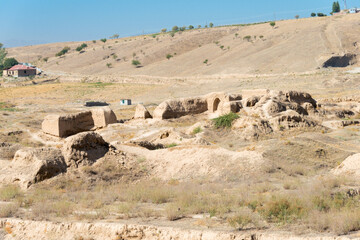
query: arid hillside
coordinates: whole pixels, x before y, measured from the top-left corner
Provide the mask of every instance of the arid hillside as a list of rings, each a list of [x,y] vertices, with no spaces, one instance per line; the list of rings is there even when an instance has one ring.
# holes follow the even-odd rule
[[[169,33],[158,34],[108,40],[104,43],[100,40],[85,42],[88,46],[82,53],[74,50],[84,42],[75,42],[57,43],[8,49],[9,56],[16,57],[19,61],[32,62],[48,73],[83,75],[105,75],[109,76],[128,75],[136,75],[159,76],[167,77],[236,74],[270,74],[314,71],[332,56],[341,56],[347,53],[358,55],[359,51],[358,40],[360,28],[356,27],[360,24],[360,14],[281,21],[276,22],[275,28],[268,23],[244,26],[218,27],[214,28],[187,30],[183,32],[178,32],[173,36]],[[71,47],[70,51],[62,57],[54,57],[65,46]],[[141,67],[136,67],[131,64],[134,59],[140,61]],[[48,58],[46,63],[43,58]],[[165,57],[170,54],[169,58]]]

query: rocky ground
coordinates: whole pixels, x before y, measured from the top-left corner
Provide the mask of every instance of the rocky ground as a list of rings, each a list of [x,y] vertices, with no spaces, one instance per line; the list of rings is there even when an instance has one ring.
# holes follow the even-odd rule
[[[189,80],[173,85],[165,83],[139,84],[108,83],[44,82],[33,84],[0,88],[0,178],[2,185],[0,189],[0,213],[4,239],[29,239],[36,235],[39,240],[66,233],[67,239],[127,239],[131,236],[135,239],[214,239],[214,235],[221,239],[289,239],[289,234],[295,239],[335,239],[348,239],[355,238],[360,227],[358,169],[360,138],[359,114],[360,110],[358,74],[332,71],[302,76],[247,77],[238,79],[204,79],[196,82]],[[226,92],[242,94],[241,108],[228,128],[212,119],[223,116],[220,112],[206,112],[168,119],[131,119],[135,114],[135,106],[118,106],[120,98],[132,98],[135,103],[143,103],[152,116],[162,101],[176,97],[199,96],[220,88]],[[107,101],[117,117],[118,122],[92,132],[79,133],[64,139],[42,133],[41,124],[46,115],[76,113],[90,109],[83,104],[90,100]],[[288,90],[307,91],[311,95]]]

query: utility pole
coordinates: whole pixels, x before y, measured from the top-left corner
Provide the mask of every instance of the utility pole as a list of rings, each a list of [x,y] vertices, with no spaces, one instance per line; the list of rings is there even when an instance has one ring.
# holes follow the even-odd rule
[[[347,6],[346,0],[343,0],[344,4],[344,8],[347,10],[348,9]]]

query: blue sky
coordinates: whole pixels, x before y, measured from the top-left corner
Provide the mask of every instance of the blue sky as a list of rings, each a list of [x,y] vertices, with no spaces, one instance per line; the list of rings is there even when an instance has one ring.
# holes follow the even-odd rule
[[[210,22],[219,25],[253,22],[294,18],[297,13],[301,17],[308,17],[311,12],[322,12],[328,14],[331,10],[333,0],[253,0],[249,1],[241,0],[138,0],[34,0],[0,0],[0,20],[1,24],[0,37],[0,42],[4,43],[6,47],[20,46],[56,42],[93,40],[111,36],[116,33],[122,37],[148,33],[159,32],[161,28],[171,29],[172,26],[204,25]],[[347,0],[348,7],[360,6],[360,0]],[[344,1],[339,1],[342,9]]]

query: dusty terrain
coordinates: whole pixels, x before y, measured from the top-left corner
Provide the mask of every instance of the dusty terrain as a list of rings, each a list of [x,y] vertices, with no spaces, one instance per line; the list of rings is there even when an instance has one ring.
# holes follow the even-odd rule
[[[293,20],[277,22],[275,29],[268,24],[225,27],[187,31],[172,37],[168,34],[109,40],[105,44],[99,41],[89,43],[83,54],[73,50],[82,43],[60,43],[9,49],[9,55],[23,61],[33,62],[45,71],[46,75],[30,79],[2,79],[0,90],[0,178],[0,227],[0,239],[58,239],[63,236],[67,239],[353,239],[360,238],[359,185],[359,157],[355,154],[360,152],[360,76],[356,70],[357,64],[343,68],[321,68],[322,64],[332,56],[348,53],[358,54],[358,41],[360,14],[346,16]],[[44,134],[40,126],[46,115],[75,113],[89,109],[84,103],[91,100],[108,102],[119,122],[95,131],[110,145],[110,149],[88,165],[72,167],[52,178],[32,183],[28,189],[15,180],[10,185],[7,181],[13,177],[15,153],[18,149],[51,147],[62,150],[69,140]],[[252,126],[259,127],[268,115],[262,112],[269,104],[254,106],[254,111],[245,106],[237,113],[239,117],[231,128],[216,128],[212,119],[218,116],[208,112],[171,119],[133,119],[136,105],[120,107],[119,99],[130,98],[134,104],[142,103],[152,115],[156,107],[165,100],[183,97],[192,97],[220,91],[242,94],[245,100],[253,89],[308,92],[317,102],[316,111],[299,117],[315,124],[301,125],[279,125],[271,131],[252,131]],[[53,56],[66,45],[73,49],[62,58]],[[130,64],[133,57],[141,62],[144,67],[136,68]],[[248,35],[253,36],[250,42],[243,38]],[[170,60],[165,59],[168,53],[174,54]],[[106,63],[113,63],[111,68],[106,67]]]
[[[173,38],[170,33],[109,40],[104,43],[99,40],[86,42],[88,46],[81,54],[74,50],[83,42],[58,43],[9,49],[9,56],[16,56],[19,61],[32,62],[50,73],[54,72],[65,75],[70,75],[72,79],[76,77],[103,78],[105,74],[108,79],[122,80],[127,76],[131,76],[196,77],[200,75],[206,76],[235,74],[239,75],[252,74],[295,73],[313,71],[322,65],[331,56],[348,53],[359,54],[358,36],[360,30],[356,27],[360,21],[359,14],[349,15],[323,18],[311,18],[276,22],[274,29],[268,23],[246,26],[220,27],[209,29],[196,29],[176,33]],[[70,52],[61,57],[54,57],[65,46],[71,47]],[[131,63],[134,58],[142,63],[142,68],[135,68]],[[170,53],[173,57],[168,60],[165,56]],[[107,67],[106,63],[111,63],[111,68]],[[208,64],[202,63],[208,58]],[[246,36],[251,36],[248,41]],[[42,61],[47,57],[47,62]]]

